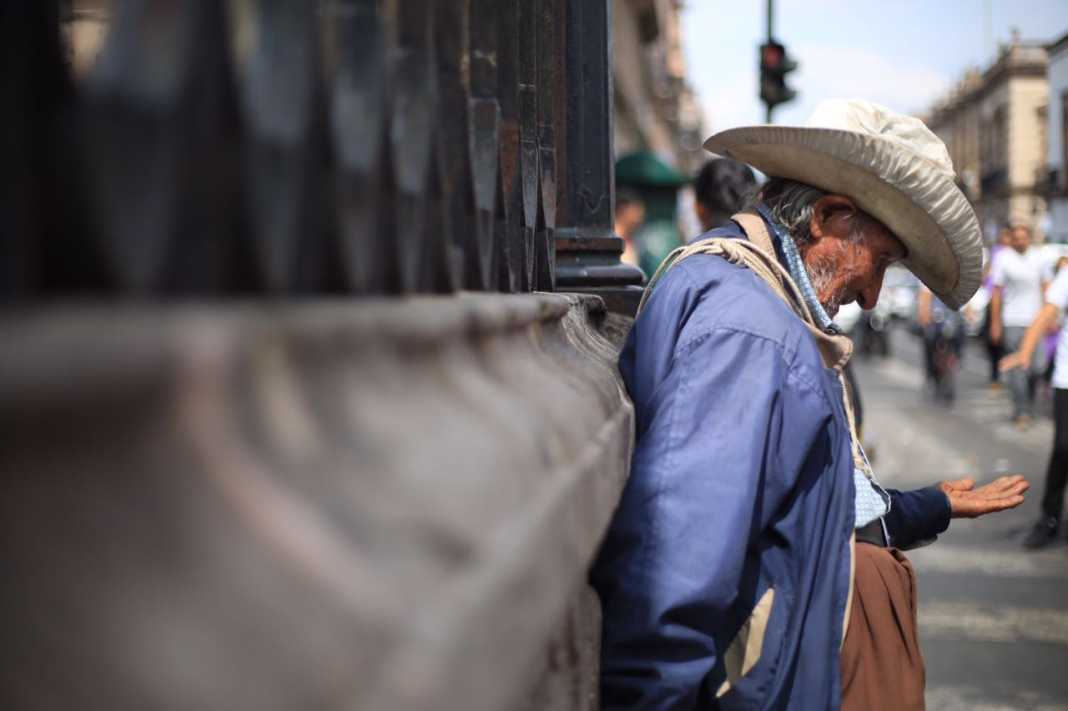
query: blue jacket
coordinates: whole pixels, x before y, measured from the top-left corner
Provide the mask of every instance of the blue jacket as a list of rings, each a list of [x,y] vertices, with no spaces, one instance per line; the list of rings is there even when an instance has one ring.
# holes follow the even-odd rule
[[[814,340],[800,319],[751,271],[714,256],[697,254],[675,265],[660,281],[631,332],[618,364],[637,411],[637,440],[630,478],[590,577],[603,605],[602,701],[605,708],[837,709],[840,704],[839,651],[850,579],[854,494],[849,436],[838,377],[822,363]],[[894,493],[888,524],[898,546],[933,537],[948,525],[948,500],[935,489]],[[769,587],[775,592],[758,663],[716,699],[726,675],[723,653]],[[735,224],[708,236],[743,236]]]

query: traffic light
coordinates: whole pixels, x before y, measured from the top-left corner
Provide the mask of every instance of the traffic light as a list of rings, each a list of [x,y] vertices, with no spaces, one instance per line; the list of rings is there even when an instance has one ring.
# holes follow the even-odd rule
[[[785,85],[786,74],[796,69],[799,64],[787,55],[785,47],[772,39],[759,47],[760,73],[760,97],[767,106],[770,116],[770,111],[774,106],[791,101],[797,96],[797,92]]]

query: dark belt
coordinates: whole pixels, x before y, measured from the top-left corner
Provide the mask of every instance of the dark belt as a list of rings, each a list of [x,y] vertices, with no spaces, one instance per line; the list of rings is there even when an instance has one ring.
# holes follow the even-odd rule
[[[856,541],[866,543],[880,547],[888,547],[881,519],[877,519],[862,527],[855,529],[855,535]]]

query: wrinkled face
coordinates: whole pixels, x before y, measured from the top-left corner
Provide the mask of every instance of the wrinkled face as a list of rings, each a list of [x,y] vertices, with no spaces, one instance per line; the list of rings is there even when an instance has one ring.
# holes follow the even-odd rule
[[[1029,229],[1024,226],[1017,226],[1012,229],[1010,241],[1012,248],[1021,253],[1025,252],[1031,244],[1031,234]]]
[[[819,301],[830,317],[834,318],[840,306],[855,301],[865,310],[875,306],[881,287],[886,268],[906,257],[907,251],[903,244],[882,224],[861,212],[847,196],[829,195],[817,201],[810,226],[812,241],[802,249],[802,257]]]

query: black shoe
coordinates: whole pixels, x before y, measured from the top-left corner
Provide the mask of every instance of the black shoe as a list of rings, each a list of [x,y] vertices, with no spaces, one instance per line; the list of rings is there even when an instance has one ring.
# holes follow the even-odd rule
[[[1031,532],[1023,542],[1024,547],[1030,549],[1036,549],[1044,547],[1054,542],[1057,536],[1059,525],[1059,520],[1051,516],[1043,516],[1034,526]]]

